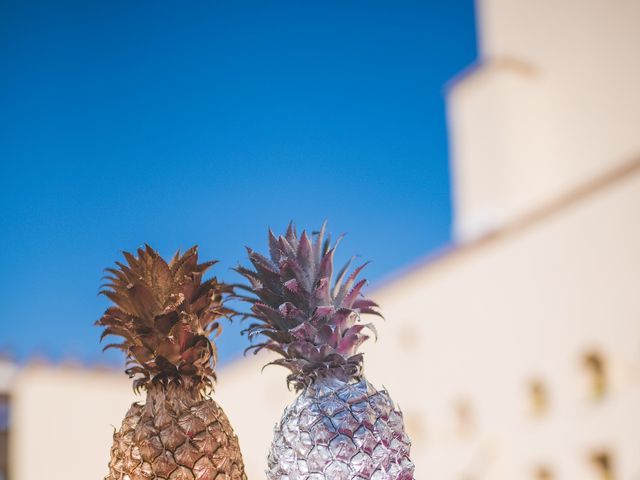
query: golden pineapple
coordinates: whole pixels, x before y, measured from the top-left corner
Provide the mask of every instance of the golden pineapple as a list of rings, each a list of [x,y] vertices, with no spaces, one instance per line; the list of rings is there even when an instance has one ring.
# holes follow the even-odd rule
[[[125,351],[128,360],[126,373],[134,379],[134,389],[147,391],[145,404],[134,403],[126,414],[119,431],[114,432],[107,480],[140,480],[155,479],[178,480],[238,480],[246,478],[238,440],[224,412],[210,396],[215,380],[216,348],[210,339],[220,333],[219,318],[234,313],[223,305],[224,296],[232,292],[232,288],[212,278],[203,282],[202,276],[215,262],[198,263],[197,246],[180,255],[178,251],[169,264],[150,246],[137,250],[137,257],[125,251],[126,264],[116,261],[117,268],[107,269],[107,283],[102,293],[114,303],[95,324],[105,327],[101,338],[111,335],[122,337],[123,342],[106,345],[105,349],[116,348]]]

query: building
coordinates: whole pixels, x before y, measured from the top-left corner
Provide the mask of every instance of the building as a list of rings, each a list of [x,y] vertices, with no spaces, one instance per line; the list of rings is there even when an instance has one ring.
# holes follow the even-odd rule
[[[634,0],[541,0],[479,0],[478,5],[480,61],[450,83],[448,96],[455,211],[455,244],[447,251],[421,261],[383,282],[370,294],[380,303],[388,320],[379,324],[380,340],[365,347],[367,376],[377,386],[385,385],[403,410],[413,446],[417,477],[447,480],[579,479],[640,480],[640,139],[640,28],[640,3]],[[0,374],[0,382],[10,394],[11,426],[9,453],[11,480],[36,480],[61,471],[67,479],[99,478],[104,472],[113,424],[117,425],[133,398],[128,381],[121,373],[35,364],[16,372],[11,366]],[[240,437],[250,478],[262,478],[272,427],[294,395],[285,388],[286,371],[275,367],[260,371],[265,359],[251,357],[223,368],[217,395]]]

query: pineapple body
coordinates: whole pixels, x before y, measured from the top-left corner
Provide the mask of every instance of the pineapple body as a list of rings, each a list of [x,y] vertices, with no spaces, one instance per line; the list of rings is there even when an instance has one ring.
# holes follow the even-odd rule
[[[364,378],[358,381],[345,382],[330,378],[319,380],[305,389],[285,411],[281,420],[275,428],[273,441],[268,458],[267,479],[272,480],[353,480],[357,479],[396,480],[413,480],[414,467],[409,457],[410,441],[404,430],[403,416],[385,390],[377,390]]]
[[[178,386],[160,387],[150,388],[145,405],[134,403],[124,418],[120,430],[114,433],[108,475],[105,480],[147,480],[151,479],[182,480],[241,480],[246,478],[237,438],[225,414],[215,401],[197,392],[191,392]]]

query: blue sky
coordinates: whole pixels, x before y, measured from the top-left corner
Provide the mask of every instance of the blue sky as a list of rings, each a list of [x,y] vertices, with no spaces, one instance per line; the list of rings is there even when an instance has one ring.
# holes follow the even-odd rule
[[[214,273],[228,281],[238,280],[229,268],[244,260],[244,244],[265,251],[267,225],[281,231],[292,218],[300,227],[317,228],[325,217],[333,234],[346,232],[341,259],[356,254],[373,261],[366,271],[372,283],[450,241],[451,210],[443,83],[476,59],[473,1],[368,2],[342,1],[309,2],[45,1],[0,1],[0,236],[3,244],[0,268],[0,347],[23,360],[32,356],[120,364],[118,352],[101,354],[98,328],[91,326],[106,307],[106,300],[96,295],[103,269],[119,258],[121,252],[148,242],[166,256],[199,243],[202,257],[221,260]],[[245,344],[237,326],[227,327],[218,344],[223,362],[239,355]]]

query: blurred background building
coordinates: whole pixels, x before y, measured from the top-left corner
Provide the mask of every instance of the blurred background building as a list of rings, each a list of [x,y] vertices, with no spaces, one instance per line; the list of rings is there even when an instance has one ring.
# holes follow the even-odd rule
[[[370,295],[380,303],[388,321],[379,323],[380,340],[365,347],[367,376],[376,385],[388,388],[403,410],[413,446],[417,477],[447,480],[529,479],[640,480],[640,89],[640,3],[634,0],[586,1],[480,0],[477,5],[480,62],[451,82],[447,90],[455,214],[455,243],[448,251],[420,261],[378,285]],[[63,472],[66,479],[100,478],[105,472],[111,435],[134,398],[128,379],[120,372],[34,362],[20,368],[5,360],[0,366],[0,479],[27,480],[51,478],[50,472]],[[223,367],[216,395],[240,437],[250,478],[262,478],[273,425],[294,395],[285,389],[285,370],[274,368],[259,372],[266,358],[252,356]]]

